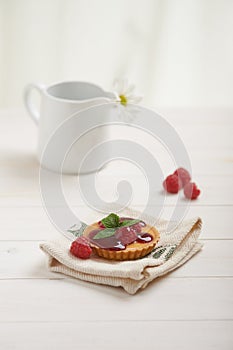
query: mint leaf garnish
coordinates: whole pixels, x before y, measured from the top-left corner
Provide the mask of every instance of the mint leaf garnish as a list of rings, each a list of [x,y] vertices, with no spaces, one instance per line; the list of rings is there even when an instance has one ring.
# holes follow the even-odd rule
[[[118,227],[119,225],[119,216],[113,213],[110,214],[105,218],[101,220],[102,224],[107,228],[111,228]]]
[[[100,231],[92,238],[94,239],[98,239],[110,237],[114,235],[116,230],[115,228],[107,228],[105,229]]]
[[[122,222],[120,224],[121,228],[123,226],[131,226],[140,222],[142,220],[135,219],[133,220],[125,220]]]

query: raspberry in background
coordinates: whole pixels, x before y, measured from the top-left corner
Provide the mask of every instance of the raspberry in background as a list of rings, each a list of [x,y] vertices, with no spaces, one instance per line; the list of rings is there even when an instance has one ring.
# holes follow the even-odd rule
[[[185,169],[181,167],[182,168],[178,168],[174,173],[175,176],[176,174],[179,178],[182,184],[182,188],[183,187],[188,183],[190,182],[191,178],[191,177],[188,171]]]
[[[87,238],[85,237],[80,237],[73,241],[70,248],[70,250],[71,254],[79,258],[84,259],[88,259],[90,256],[92,252],[92,250],[89,244],[89,242]]]
[[[167,192],[172,193],[178,193],[179,189],[183,188],[182,187],[182,184],[180,179],[177,175],[173,174],[171,175],[170,175],[164,180],[163,185],[164,188]]]
[[[197,198],[200,194],[201,193],[200,189],[198,189],[197,185],[195,183],[191,182],[190,182],[186,184],[184,188],[184,193],[185,197],[192,200]]]

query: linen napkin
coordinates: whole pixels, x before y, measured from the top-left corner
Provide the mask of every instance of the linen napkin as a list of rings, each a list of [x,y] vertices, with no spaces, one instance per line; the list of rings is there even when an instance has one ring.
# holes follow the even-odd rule
[[[70,254],[69,249],[71,241],[64,237],[56,241],[42,243],[40,247],[48,257],[48,267],[50,271],[60,273],[86,281],[90,282],[118,287],[123,287],[125,291],[131,294],[135,294],[138,290],[143,289],[152,281],[158,277],[166,274],[177,268],[185,263],[202,248],[203,244],[198,240],[201,230],[202,222],[200,218],[195,218],[179,223],[171,233],[168,232],[169,222],[161,219],[157,220],[155,225],[160,234],[160,239],[153,251],[145,257],[137,260],[129,261],[111,261],[95,256],[85,260],[79,259]],[[132,217],[137,217],[136,212],[129,210],[123,214]],[[146,217],[146,221],[149,225],[154,219],[150,217]]]

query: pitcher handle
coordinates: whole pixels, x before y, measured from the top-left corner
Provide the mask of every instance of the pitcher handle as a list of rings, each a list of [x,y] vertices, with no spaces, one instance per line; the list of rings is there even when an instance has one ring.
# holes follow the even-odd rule
[[[38,91],[40,94],[41,95],[45,88],[46,87],[42,84],[37,84],[31,83],[26,86],[24,90],[24,103],[27,110],[29,114],[35,123],[38,124],[40,116],[40,113],[32,102],[31,97],[31,93],[34,89]]]

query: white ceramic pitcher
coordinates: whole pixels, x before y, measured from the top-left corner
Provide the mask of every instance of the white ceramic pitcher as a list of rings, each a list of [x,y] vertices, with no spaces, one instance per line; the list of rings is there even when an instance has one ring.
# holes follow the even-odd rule
[[[102,88],[94,84],[86,82],[72,81],[67,81],[54,84],[47,86],[40,84],[30,84],[25,88],[24,95],[24,100],[26,108],[34,121],[39,126],[38,149],[38,158],[41,163],[41,157],[46,145],[56,129],[59,125],[76,112],[79,112],[87,108],[105,103],[112,102],[114,97],[112,93],[104,91]],[[89,136],[85,135],[82,141],[78,143],[78,145],[73,148],[68,160],[64,163],[62,171],[63,173],[76,174],[80,164],[77,163],[77,155],[83,154],[84,155],[96,144],[104,141],[106,137],[106,130],[94,130]],[[38,91],[41,96],[40,112],[37,110],[32,101],[31,93],[34,90]],[[51,156],[51,161],[41,165],[53,171],[60,171],[56,166]],[[85,173],[92,172],[98,170],[90,166],[90,168],[84,170]],[[69,131],[61,137],[64,138],[69,137]],[[60,152],[58,148],[56,152]]]

